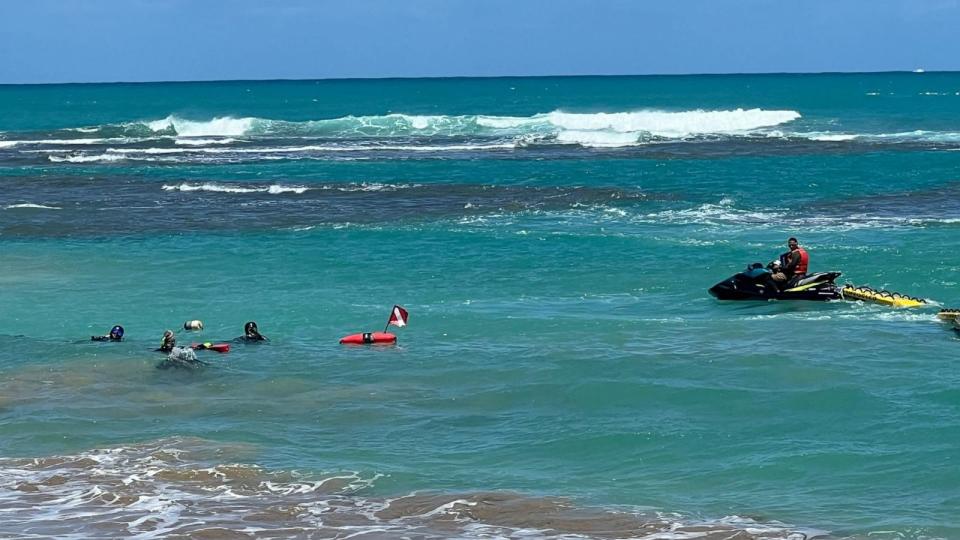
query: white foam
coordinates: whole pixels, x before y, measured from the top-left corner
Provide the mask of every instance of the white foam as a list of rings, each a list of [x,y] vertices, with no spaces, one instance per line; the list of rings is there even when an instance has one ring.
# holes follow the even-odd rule
[[[408,151],[431,152],[506,149],[516,148],[514,143],[492,143],[490,144],[462,144],[440,145],[373,145],[369,144],[353,145],[313,145],[293,147],[255,148],[228,149],[212,148],[198,149],[210,153],[228,153],[232,152],[243,153],[295,153],[316,151],[321,152],[387,151]]]
[[[516,144],[512,143],[493,143],[489,144],[473,144],[451,145],[423,145],[419,146],[415,145],[372,146],[358,149],[367,150],[413,151],[430,152],[457,151],[492,150],[499,149],[511,149],[516,148]]]
[[[391,191],[395,191],[401,189],[405,189],[421,187],[421,184],[386,184],[374,182],[364,182],[357,184],[353,184],[345,186],[326,186],[322,189],[333,189],[344,192],[368,192]]]
[[[0,148],[8,148],[16,146],[18,143],[18,141],[0,141]]]
[[[173,154],[184,153],[203,149],[181,148],[108,148],[105,152],[117,154]]]
[[[872,135],[865,135],[865,137],[873,137],[879,139],[887,139],[928,142],[960,142],[960,132],[946,132],[922,130],[916,130],[908,132],[904,132],[888,133]]]
[[[656,111],[652,110],[632,112],[579,114],[556,111],[545,116],[551,124],[565,130],[583,131],[588,130],[592,131],[607,130],[620,133],[648,133],[654,136],[668,138],[680,138],[699,135],[718,134],[739,134],[762,128],[775,126],[793,121],[802,117],[798,112],[787,110],[738,109],[725,111],[712,111],[698,110],[678,112]]]
[[[620,133],[607,130],[599,131],[565,130],[557,134],[556,141],[564,143],[573,143],[588,147],[605,147],[609,148],[635,145],[639,142],[637,133]]]
[[[198,121],[186,120],[172,115],[163,119],[144,123],[152,130],[158,132],[173,129],[177,135],[186,137],[219,136],[227,137],[244,135],[250,131],[257,119],[248,117],[243,118],[223,117],[218,117],[205,121]]]
[[[138,138],[117,137],[113,138],[66,139],[21,140],[17,141],[7,141],[16,145],[37,145],[60,146],[84,146],[100,144],[130,144],[153,140],[153,138]],[[38,150],[24,150],[21,152],[46,152],[64,150],[62,149],[42,149]]]
[[[249,187],[234,185],[226,185],[211,183],[196,184],[184,183],[176,185],[163,185],[162,189],[166,191],[175,191],[188,192],[201,191],[225,193],[260,193],[279,194],[290,193],[301,194],[305,192],[310,188],[302,186],[294,186],[272,185],[264,187]]]
[[[271,194],[293,193],[297,194],[301,194],[307,191],[309,188],[301,186],[292,186],[272,185],[268,187],[267,192]]]
[[[232,534],[260,537],[279,531],[290,537],[315,536],[345,538],[425,536],[486,539],[497,538],[567,540],[588,538],[589,534],[550,527],[554,521],[548,513],[537,525],[526,523],[510,524],[511,519],[492,514],[493,522],[472,515],[471,508],[504,506],[511,509],[511,500],[501,503],[481,493],[423,499],[415,492],[392,499],[366,495],[382,475],[363,475],[346,471],[335,475],[306,477],[294,472],[272,472],[253,465],[226,464],[212,465],[180,455],[181,440],[167,440],[131,448],[99,449],[55,460],[0,459],[0,536],[54,536],[71,540],[90,537],[157,538]],[[691,519],[676,513],[652,512],[647,508],[588,508],[585,517],[599,527],[607,516],[616,527],[631,518],[637,525],[633,538],[684,540],[696,538],[742,536],[741,532],[757,537],[790,539],[826,535],[826,531],[792,528],[778,521],[762,522],[731,515],[717,520]],[[560,506],[544,499],[528,499],[562,521],[567,514],[576,519],[579,510],[573,505]],[[216,442],[198,447],[204,455],[215,452]],[[521,496],[515,499],[522,504],[527,498]]]
[[[854,140],[860,137],[860,135],[854,134],[827,132],[809,132],[807,133],[794,133],[790,135],[793,136],[804,138],[815,141],[832,142],[838,142]]]
[[[687,224],[705,224],[709,225],[728,224],[760,224],[764,225],[782,220],[782,216],[778,213],[771,211],[751,211],[734,208],[730,203],[729,199],[724,199],[718,204],[704,204],[695,208],[664,211],[645,215],[642,219],[657,222],[663,222]]]
[[[126,159],[124,155],[108,153],[104,154],[90,155],[75,155],[61,156],[51,155],[47,158],[52,162],[65,162],[76,163],[99,162],[114,162]]]
[[[52,139],[15,141],[18,143],[32,145],[85,145],[102,144],[106,142],[119,142],[123,143],[131,141],[125,138],[114,138],[110,139],[102,138],[81,138],[79,139]]]
[[[513,143],[490,143],[486,144],[417,145],[393,145],[371,144],[336,145],[312,145],[287,147],[225,148],[194,147],[182,148],[109,148],[108,152],[123,154],[275,154],[325,152],[398,151],[429,152],[462,151],[494,150],[501,149],[512,149],[517,146]]]
[[[498,129],[512,129],[541,124],[542,122],[541,117],[513,117],[491,116],[476,116],[476,124],[483,127]]]
[[[58,210],[62,209],[61,207],[49,206],[40,204],[28,203],[22,203],[20,204],[14,204],[5,206],[5,209],[43,209]]]
[[[226,138],[218,138],[214,139],[208,138],[178,138],[175,140],[175,144],[179,145],[194,146],[199,146],[223,144],[230,144],[238,141],[238,139],[228,137]]]
[[[407,119],[412,127],[419,130],[426,129],[435,123],[442,119],[442,117],[434,116],[406,116]]]

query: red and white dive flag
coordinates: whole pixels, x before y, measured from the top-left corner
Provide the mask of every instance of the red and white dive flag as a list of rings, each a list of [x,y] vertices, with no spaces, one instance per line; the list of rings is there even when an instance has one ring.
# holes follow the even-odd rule
[[[394,325],[398,327],[403,327],[407,325],[408,317],[408,312],[402,307],[398,305],[395,305],[392,310],[391,314],[388,321],[388,325]]]

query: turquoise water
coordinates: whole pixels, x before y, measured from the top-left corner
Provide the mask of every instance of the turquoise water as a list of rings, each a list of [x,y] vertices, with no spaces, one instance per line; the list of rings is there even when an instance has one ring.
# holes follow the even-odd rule
[[[0,467],[0,501],[17,513],[0,513],[0,533],[87,537],[200,535],[208,525],[263,538],[270,527],[320,527],[301,515],[328,515],[335,502],[381,514],[373,521],[324,521],[322,538],[359,532],[386,537],[690,537],[702,529],[748,537],[959,538],[960,378],[955,363],[959,337],[935,317],[939,308],[956,306],[960,250],[960,73],[260,82],[0,87]],[[841,270],[848,281],[930,298],[929,307],[907,311],[860,303],[718,302],[705,291],[750,262],[774,259],[793,235],[810,250],[813,270]],[[202,334],[178,333],[178,342],[231,340],[253,319],[271,342],[234,345],[229,354],[197,353],[213,365],[197,371],[156,369],[160,335],[192,318],[206,322]],[[411,312],[396,347],[343,347],[336,342],[347,333],[381,330],[394,303]],[[232,491],[258,512],[287,506],[307,509],[256,528],[197,494]],[[442,514],[460,511],[430,496],[485,500],[501,516],[410,523],[433,506]],[[201,481],[198,472],[235,463],[256,468],[259,483],[242,493],[230,472]],[[338,491],[273,489],[291,478],[349,478]],[[536,521],[552,497],[568,498],[574,522]],[[399,520],[378,506],[410,494],[428,498]],[[127,329],[123,344],[87,342],[119,322]],[[618,528],[623,514],[657,528]],[[135,504],[104,498],[101,491],[128,495]],[[156,455],[192,455],[173,466]],[[41,467],[31,459],[64,455]],[[122,529],[105,524],[118,511]]]

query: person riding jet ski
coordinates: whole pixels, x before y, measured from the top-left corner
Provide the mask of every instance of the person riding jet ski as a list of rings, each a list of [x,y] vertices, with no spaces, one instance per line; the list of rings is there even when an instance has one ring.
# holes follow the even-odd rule
[[[807,274],[809,263],[809,255],[805,249],[799,246],[797,239],[794,237],[790,237],[787,243],[789,251],[781,254],[778,261],[773,264],[773,269],[772,279],[777,282],[781,290],[791,287],[805,277]]]
[[[721,300],[834,300],[842,298],[841,288],[836,285],[835,280],[842,272],[820,272],[807,275],[809,264],[809,254],[799,246],[796,238],[791,237],[788,241],[789,250],[764,268],[761,263],[752,263],[746,269],[718,283],[708,290],[711,295]]]

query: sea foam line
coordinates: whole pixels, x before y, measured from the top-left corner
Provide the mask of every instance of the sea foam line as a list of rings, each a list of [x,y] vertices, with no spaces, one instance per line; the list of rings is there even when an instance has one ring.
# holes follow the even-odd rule
[[[250,187],[231,185],[225,185],[213,183],[194,184],[188,183],[183,183],[175,185],[162,185],[163,191],[172,191],[189,192],[200,191],[226,193],[260,193],[279,194],[290,193],[301,194],[311,189],[304,186],[285,186],[276,184],[262,187]]]
[[[86,163],[91,162],[113,162],[120,161],[127,159],[125,155],[107,153],[105,154],[87,155],[83,154],[79,155],[71,155],[63,156],[49,155],[48,160],[52,162]]]
[[[505,149],[511,149],[517,146],[513,143],[495,143],[485,144],[426,145],[393,145],[371,144],[335,145],[312,145],[269,147],[216,148],[202,147],[176,148],[108,148],[106,152],[117,154],[258,154],[324,152],[393,151],[435,152],[450,151],[463,151]]]
[[[41,209],[58,210],[62,209],[61,207],[42,205],[43,204],[25,203],[21,203],[19,204],[14,204],[5,206],[5,209]]]

